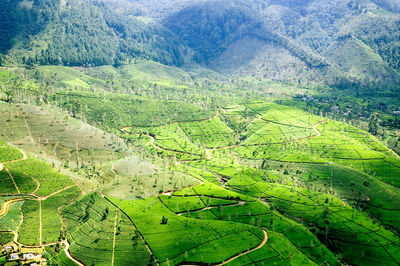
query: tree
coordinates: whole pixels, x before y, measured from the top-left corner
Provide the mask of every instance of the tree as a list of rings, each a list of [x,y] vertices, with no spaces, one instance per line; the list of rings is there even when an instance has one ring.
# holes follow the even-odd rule
[[[378,114],[376,113],[372,113],[369,119],[368,129],[369,127],[369,132],[374,135],[377,135],[378,133],[379,124],[378,119]]]
[[[167,224],[168,222],[168,218],[164,216],[162,216],[161,224]]]

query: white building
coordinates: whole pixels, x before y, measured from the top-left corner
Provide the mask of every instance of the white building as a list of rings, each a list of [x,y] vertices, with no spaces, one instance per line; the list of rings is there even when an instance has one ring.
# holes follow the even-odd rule
[[[33,260],[35,257],[35,255],[31,253],[25,253],[27,254],[23,254],[23,260]]]
[[[19,260],[19,254],[17,253],[14,253],[10,254],[10,260]]]

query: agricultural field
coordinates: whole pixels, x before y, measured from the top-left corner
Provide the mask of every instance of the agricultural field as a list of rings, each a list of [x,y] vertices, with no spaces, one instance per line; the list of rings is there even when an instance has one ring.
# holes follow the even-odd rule
[[[134,96],[128,96],[125,94],[74,92],[72,93],[64,92],[53,96],[50,100],[55,103],[64,103],[58,107],[68,110],[73,115],[80,117],[85,117],[87,121],[93,124],[100,123],[104,129],[118,129],[131,126],[142,127],[148,127],[164,125],[175,122],[182,122],[196,120],[201,120],[210,117],[210,111],[194,104],[175,101],[149,100]]]
[[[21,222],[21,216],[20,209],[23,202],[21,201],[17,201],[10,206],[7,213],[4,213],[0,215],[0,232],[8,232],[17,231],[19,226]],[[5,202],[1,202],[2,206],[6,203]],[[6,199],[6,201],[8,200],[12,200],[10,199]]]
[[[155,140],[153,145],[161,150],[168,151],[172,153],[176,154],[177,157],[184,159],[183,155],[191,155],[192,157],[197,156],[198,158],[204,156],[204,149],[199,148],[200,142],[194,142],[188,137],[186,133],[183,129],[179,124],[172,124],[170,125],[157,127],[155,128],[144,129],[137,131],[137,134],[141,135],[146,135]]]
[[[181,123],[180,125],[185,134],[194,142],[198,142],[208,148],[219,148],[231,145],[236,142],[233,130],[226,125],[218,116],[216,116],[210,120],[206,120],[198,122]]]
[[[221,262],[240,252],[257,246],[262,240],[264,236],[262,229],[246,225],[229,222],[200,220],[176,215],[172,212],[161,202],[156,198],[148,198],[150,199],[136,201],[118,200],[110,199],[113,203],[126,213],[135,223],[137,227],[153,251],[160,263],[164,263],[197,262],[216,263]],[[212,250],[219,251],[219,256],[211,257],[206,256]],[[225,248],[227,243],[230,243],[230,249]],[[215,233],[210,235],[210,231]]]
[[[56,111],[31,105],[13,105],[0,103],[0,115],[2,122],[5,126],[0,129],[0,137],[9,142],[29,152],[48,157],[54,160],[66,161],[71,164],[75,163],[98,163],[110,160],[120,159],[129,154],[126,144],[119,138],[73,118],[61,110]],[[1,154],[6,157],[7,153],[5,149]]]
[[[67,238],[71,241],[70,253],[85,264],[108,265],[113,264],[140,265],[147,264],[150,260],[150,255],[141,236],[135,229],[131,221],[112,204],[108,201],[97,194],[87,195],[79,201],[73,204],[67,208],[63,209],[63,215],[68,222]]]
[[[62,209],[80,197],[82,191],[78,184],[70,177],[53,168],[51,164],[36,158],[25,152],[11,146],[7,146],[9,153],[18,154],[22,155],[18,158],[10,158],[1,164],[0,175],[1,184],[0,205],[0,232],[6,232],[12,235],[12,240],[21,248],[42,250],[43,245],[58,245],[63,239],[62,231],[64,226],[63,218],[60,213]]]
[[[133,156],[137,158],[138,162],[142,164],[143,172],[149,172],[154,166],[147,161],[138,158],[122,139],[116,135],[106,132],[72,117],[60,109],[55,111],[48,108],[24,104],[15,105],[0,103],[0,120],[4,120],[4,126],[0,130],[0,137],[17,147],[33,154],[39,158],[51,162],[52,166],[74,177],[75,181],[85,190],[92,190],[100,184],[110,182],[115,176],[112,172],[113,163],[125,160]],[[5,162],[22,158],[23,154],[19,151],[9,147],[3,140],[0,144],[0,163],[3,156]],[[35,181],[24,181],[32,183],[25,186],[32,190],[26,192],[32,192],[36,186]],[[130,172],[134,171],[138,167],[130,165]],[[20,176],[25,173],[18,171],[15,175]]]
[[[144,198],[156,195],[168,191],[176,190],[197,184],[200,182],[198,178],[184,172],[177,172],[174,166],[170,166],[163,169],[161,168],[155,168],[151,173],[144,172],[140,173],[127,171],[128,168],[124,168],[122,164],[116,164],[114,167],[114,173],[115,177],[113,181],[101,188],[102,193],[108,196],[118,198]]]
[[[399,213],[400,205],[399,179],[400,161],[396,155],[375,137],[360,129],[345,123],[310,114],[300,109],[266,102],[245,102],[226,107],[212,115],[194,118],[190,121],[164,120],[162,124],[147,125],[131,124],[118,128],[120,136],[103,134],[105,138],[99,144],[99,152],[94,151],[92,160],[96,168],[103,169],[103,178],[96,178],[96,186],[82,186],[79,178],[69,176],[56,167],[4,142],[0,146],[4,151],[0,182],[5,185],[0,191],[2,205],[13,199],[17,200],[0,219],[0,229],[18,234],[17,243],[24,246],[60,245],[61,249],[47,251],[51,261],[57,261],[61,265],[73,265],[70,257],[85,265],[145,265],[153,263],[164,265],[196,264],[257,265],[269,264],[288,265],[375,265],[379,264],[396,265],[400,263]],[[113,145],[109,150],[109,160],[102,162],[102,144],[111,142],[124,149],[116,151]],[[31,143],[32,147],[40,147],[40,137],[33,137],[37,143]],[[82,165],[91,161],[82,152]],[[57,155],[60,162],[69,156]],[[82,167],[75,175],[90,169]],[[133,149],[141,152],[137,155],[132,153]]]
[[[366,132],[350,125],[308,113],[297,108],[262,102],[251,102],[224,108],[221,120],[217,117],[210,120],[169,124],[174,130],[164,131],[154,127],[146,132],[149,139],[146,147],[153,153],[171,157],[173,171],[188,173],[199,180],[203,184],[157,196],[160,202],[178,216],[208,221],[232,221],[267,229],[279,239],[289,239],[300,253],[314,262],[336,264],[338,259],[330,251],[340,254],[340,260],[353,264],[363,264],[371,262],[369,254],[376,254],[377,260],[394,266],[399,263],[398,253],[400,246],[399,238],[392,230],[398,230],[399,192],[396,185],[400,160],[377,139]],[[157,144],[158,140],[179,138],[187,140],[179,129],[178,124],[193,145],[202,148],[206,155],[199,159],[185,160],[170,152],[176,143],[162,146]],[[257,261],[248,253],[229,263],[240,265]],[[123,202],[126,210],[138,208],[134,203]],[[132,127],[125,134],[137,134],[142,129]],[[352,246],[357,246],[358,253],[348,252],[350,241]],[[220,131],[232,138],[220,138]],[[229,190],[238,193],[233,196]],[[190,258],[190,252],[185,257]]]
[[[66,67],[58,66],[41,66],[37,69],[40,72],[44,79],[46,79],[53,83],[53,86],[62,86],[76,88],[74,89],[88,90],[94,87],[100,87],[105,86],[105,82],[102,80],[94,78],[76,69]]]

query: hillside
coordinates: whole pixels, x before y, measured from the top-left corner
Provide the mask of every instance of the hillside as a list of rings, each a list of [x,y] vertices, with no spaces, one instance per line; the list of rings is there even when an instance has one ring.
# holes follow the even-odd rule
[[[400,20],[397,14],[398,6],[390,1],[345,0],[329,1],[249,1],[235,0],[213,1],[155,1],[123,0],[115,1],[95,0],[89,1],[73,0],[37,2],[25,0],[11,1],[3,0],[0,10],[4,18],[0,27],[1,35],[0,50],[4,55],[3,61],[27,64],[79,66],[120,65],[136,58],[149,59],[165,64],[191,67],[195,62],[224,74],[249,75],[283,81],[310,83],[324,83],[340,87],[344,81],[360,87],[371,87],[392,86],[399,82],[400,47],[398,41]],[[335,51],[339,51],[345,55],[338,61]],[[360,54],[363,61],[358,65]],[[253,49],[247,49],[250,44]],[[280,58],[279,62],[273,57]]]
[[[400,12],[398,2],[389,0],[49,0],[0,0],[0,174],[0,265],[109,265],[113,266],[234,265],[317,265],[400,266]]]
[[[250,1],[245,3],[241,1],[202,1],[187,6],[161,20],[164,24],[183,39],[188,46],[198,53],[196,60],[205,63],[215,70],[233,74],[243,73],[242,68],[246,69],[245,74],[281,80],[326,82],[334,85],[340,78],[355,79],[367,86],[372,83],[394,84],[399,81],[398,67],[399,47],[395,42],[399,33],[398,29],[399,17],[370,2],[364,1],[269,1]],[[348,68],[358,67],[359,50],[369,50],[362,54],[363,64],[373,65],[375,69],[368,69],[361,74],[357,68],[354,72]],[[363,42],[354,48],[348,45],[348,39],[357,38]],[[342,56],[343,62],[337,62],[337,55],[330,51],[338,49],[347,56]],[[287,66],[291,69],[291,73],[286,72]],[[276,58],[280,58],[278,64]]]
[[[124,1],[84,1],[80,0],[26,1],[13,1],[1,0],[0,11],[4,15],[0,28],[2,35],[0,45],[0,51],[10,56],[10,61],[15,60],[19,63],[32,64],[79,66],[119,64],[127,60],[138,57],[156,60],[165,64],[182,64],[183,60],[178,39],[164,27],[145,16],[141,8],[134,4]]]

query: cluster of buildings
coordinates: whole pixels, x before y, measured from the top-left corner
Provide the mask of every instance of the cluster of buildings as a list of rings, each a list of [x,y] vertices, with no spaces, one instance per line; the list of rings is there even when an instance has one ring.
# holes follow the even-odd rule
[[[44,259],[41,254],[37,254],[33,253],[25,252],[24,253],[20,252],[19,248],[16,244],[12,243],[10,244],[9,244],[3,248],[4,252],[6,255],[7,261],[12,262],[20,262],[24,265],[28,265],[32,266],[41,265],[41,263]]]

